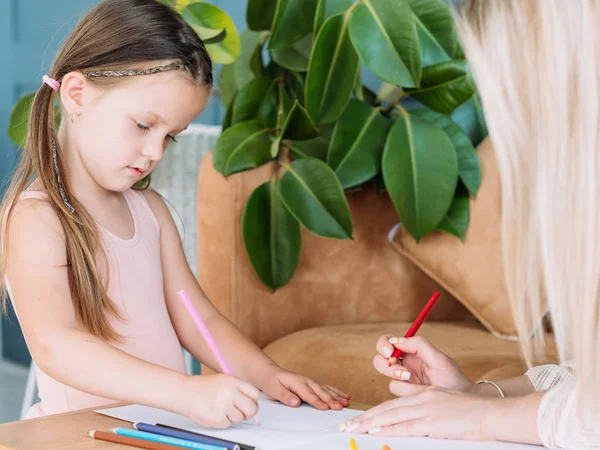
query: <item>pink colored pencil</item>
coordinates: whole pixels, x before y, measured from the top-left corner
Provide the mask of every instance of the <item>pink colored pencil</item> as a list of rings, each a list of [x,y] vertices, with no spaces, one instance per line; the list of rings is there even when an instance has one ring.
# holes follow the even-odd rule
[[[186,290],[182,290],[177,293],[188,311],[211,351],[217,360],[222,371],[225,375],[235,376],[231,368],[224,357],[207,327],[185,291]],[[257,414],[254,419],[260,427],[260,421]]]

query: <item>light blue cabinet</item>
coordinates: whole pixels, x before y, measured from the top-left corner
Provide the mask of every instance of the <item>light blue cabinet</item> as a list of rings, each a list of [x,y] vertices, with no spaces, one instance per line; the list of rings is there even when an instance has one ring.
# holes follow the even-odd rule
[[[62,41],[89,7],[97,3],[97,0],[62,0],[55,2],[44,0],[0,0],[0,190],[12,173],[18,150],[11,143],[6,135],[10,112],[14,104],[24,93],[36,90],[40,85],[42,75],[47,72]],[[8,319],[0,319],[0,356],[25,364],[29,362],[29,357],[14,314],[11,313]],[[224,9],[234,20],[240,32],[245,28],[246,0],[214,0],[210,2]],[[223,108],[217,99],[211,99],[205,111],[195,121],[210,124],[218,124],[223,114]]]

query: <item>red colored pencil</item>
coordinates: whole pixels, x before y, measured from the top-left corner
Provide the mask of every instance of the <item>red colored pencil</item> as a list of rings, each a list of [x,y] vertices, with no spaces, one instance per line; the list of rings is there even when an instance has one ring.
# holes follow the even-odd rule
[[[416,334],[420,327],[427,317],[436,303],[440,296],[440,292],[435,292],[425,306],[409,329],[406,333],[404,337],[407,338],[412,337]],[[392,354],[388,360],[388,366],[396,364],[402,353],[401,349],[395,348]]]

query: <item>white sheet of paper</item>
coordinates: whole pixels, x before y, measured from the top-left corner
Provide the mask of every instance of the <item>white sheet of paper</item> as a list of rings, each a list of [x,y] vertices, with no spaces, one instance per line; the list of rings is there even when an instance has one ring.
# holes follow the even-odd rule
[[[384,445],[390,446],[392,450],[471,450],[530,450],[538,447],[513,444],[454,441],[419,438],[381,438],[365,435],[350,435],[338,431],[338,425],[361,414],[362,411],[347,409],[340,411],[319,411],[307,405],[296,408],[290,408],[276,402],[262,398],[259,400],[261,427],[250,421],[234,425],[226,430],[216,430],[204,428],[183,416],[157,409],[136,405],[100,410],[95,411],[101,414],[131,422],[159,423],[228,440],[255,446],[263,450],[336,450],[348,450],[349,438],[354,437],[360,450],[381,450]]]

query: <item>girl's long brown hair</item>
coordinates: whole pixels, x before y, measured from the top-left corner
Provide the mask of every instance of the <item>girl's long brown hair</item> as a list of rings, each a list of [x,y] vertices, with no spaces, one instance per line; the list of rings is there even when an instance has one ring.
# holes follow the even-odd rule
[[[153,0],[105,0],[90,11],[67,38],[52,65],[48,76],[60,81],[67,73],[75,71],[108,71],[106,77],[87,78],[90,82],[107,87],[122,80],[113,71],[151,66],[163,61],[178,62],[192,82],[207,86],[212,85],[212,64],[204,45],[192,28],[172,8]],[[13,207],[21,194],[36,178],[64,228],[69,286],[78,324],[95,336],[110,340],[120,339],[109,322],[109,316],[118,316],[118,311],[106,292],[107,283],[106,256],[101,244],[97,225],[86,209],[72,193],[67,168],[62,160],[60,146],[56,138],[57,161],[64,190],[75,212],[71,212],[64,203],[60,193],[56,174],[53,168],[52,137],[56,136],[54,110],[55,92],[48,85],[42,84],[34,98],[30,114],[27,141],[17,168],[2,204],[0,216],[6,220],[6,233]],[[7,234],[2,241],[3,252],[0,270],[4,275],[8,257]],[[1,284],[2,304],[5,310],[7,301],[6,280],[4,276]]]

